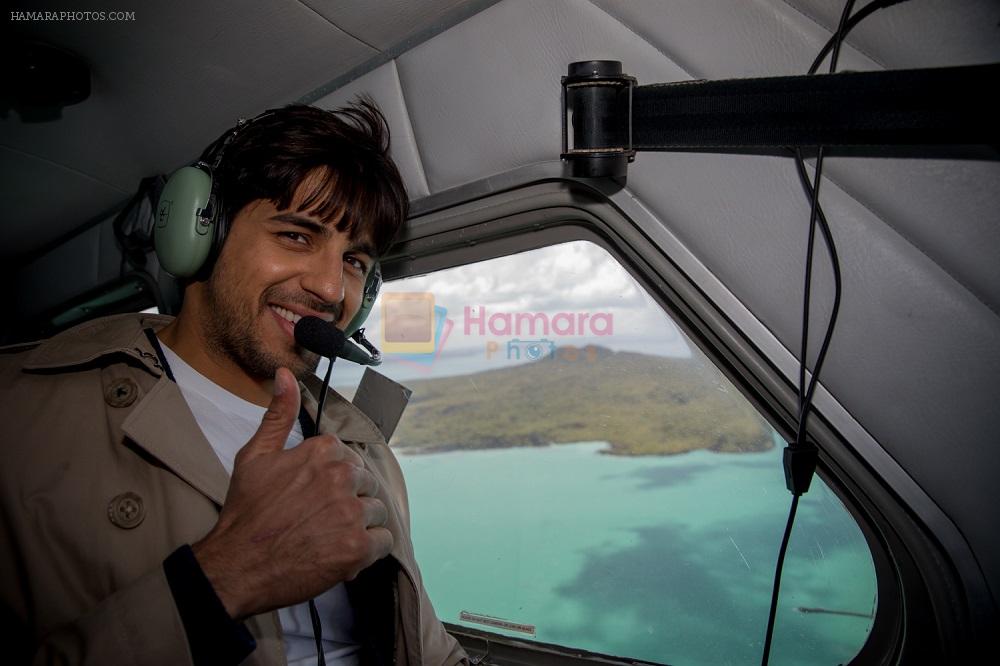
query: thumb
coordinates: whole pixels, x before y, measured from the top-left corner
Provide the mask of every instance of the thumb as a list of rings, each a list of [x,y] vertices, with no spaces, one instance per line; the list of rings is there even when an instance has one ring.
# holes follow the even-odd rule
[[[289,369],[281,367],[275,372],[273,396],[267,410],[263,416],[258,430],[240,452],[243,459],[265,453],[279,451],[283,449],[289,434],[298,416],[300,407],[300,396],[298,384]]]

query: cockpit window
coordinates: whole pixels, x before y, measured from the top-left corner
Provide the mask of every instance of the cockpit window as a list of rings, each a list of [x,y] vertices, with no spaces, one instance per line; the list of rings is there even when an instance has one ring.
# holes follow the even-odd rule
[[[594,243],[576,241],[386,284],[368,323],[369,336],[386,355],[379,371],[413,389],[411,403],[391,441],[408,480],[415,551],[436,611],[443,621],[509,636],[662,663],[754,663],[760,659],[776,558],[789,504],[780,460],[785,442],[610,254]],[[801,502],[785,566],[771,664],[845,663],[861,649],[872,627],[877,600],[874,564],[861,529],[830,488],[817,478]],[[360,373],[347,364],[334,370],[335,381],[349,396]]]

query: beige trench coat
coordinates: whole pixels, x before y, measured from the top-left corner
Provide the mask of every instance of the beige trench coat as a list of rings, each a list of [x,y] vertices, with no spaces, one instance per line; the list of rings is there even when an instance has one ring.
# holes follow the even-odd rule
[[[228,476],[197,425],[177,386],[164,375],[142,328],[162,329],[171,319],[156,315],[119,315],[86,323],[38,345],[0,352],[0,623],[15,634],[15,643],[5,641],[3,663],[115,664],[174,665],[192,663],[186,637],[161,565],[169,552],[203,537],[215,523],[228,488]],[[437,619],[424,590],[412,549],[406,491],[399,464],[372,422],[333,391],[325,408],[324,431],[333,432],[360,453],[379,481],[379,498],[387,505],[394,545],[390,555],[348,587],[361,627],[387,660],[409,665],[462,663],[466,656]],[[244,663],[258,665],[286,664],[276,611],[247,620],[258,647]],[[314,417],[316,403],[305,385],[302,402]],[[363,585],[365,578],[383,578],[383,585]],[[378,589],[386,603],[371,603]],[[387,574],[365,576],[376,569]]]

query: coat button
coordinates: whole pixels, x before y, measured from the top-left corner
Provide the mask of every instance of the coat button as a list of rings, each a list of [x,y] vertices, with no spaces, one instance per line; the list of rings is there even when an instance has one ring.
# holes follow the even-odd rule
[[[113,407],[120,408],[127,407],[133,403],[138,396],[138,388],[136,384],[132,379],[126,378],[119,378],[109,384],[105,391],[105,399],[107,404]]]
[[[108,503],[108,517],[113,524],[123,529],[132,529],[139,525],[145,517],[145,510],[141,497],[130,491],[116,496]]]

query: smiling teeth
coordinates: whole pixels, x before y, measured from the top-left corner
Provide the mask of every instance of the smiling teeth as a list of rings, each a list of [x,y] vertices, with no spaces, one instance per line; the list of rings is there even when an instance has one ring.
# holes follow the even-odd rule
[[[277,306],[271,306],[273,310],[277,313],[282,317],[290,322],[294,325],[302,318],[301,315],[296,314],[284,308]]]

